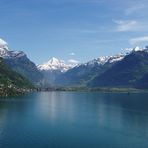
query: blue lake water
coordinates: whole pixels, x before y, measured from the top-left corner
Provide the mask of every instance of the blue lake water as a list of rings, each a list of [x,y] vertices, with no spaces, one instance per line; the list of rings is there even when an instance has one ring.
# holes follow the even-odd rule
[[[34,93],[19,97],[9,99],[0,99],[0,148],[148,148],[148,94],[123,94],[114,93],[82,92],[41,92],[37,93]]]

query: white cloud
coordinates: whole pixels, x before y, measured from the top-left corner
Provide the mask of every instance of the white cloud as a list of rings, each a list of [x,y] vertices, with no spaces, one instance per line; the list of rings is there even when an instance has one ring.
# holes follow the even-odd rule
[[[139,27],[139,25],[137,21],[133,20],[125,20],[127,21],[120,20],[116,20],[113,22],[115,22],[117,26],[116,27],[115,31],[121,32],[128,31],[133,31],[138,29]]]
[[[130,44],[134,45],[146,42],[148,42],[148,36],[145,36],[141,37],[133,38],[129,40]]]
[[[7,42],[0,38],[0,47],[5,46],[9,45],[7,43]]]
[[[70,56],[75,56],[75,53],[71,52],[73,53],[69,53]]]
[[[78,61],[73,59],[69,59],[68,62],[68,63],[73,64],[77,64],[81,62]]]

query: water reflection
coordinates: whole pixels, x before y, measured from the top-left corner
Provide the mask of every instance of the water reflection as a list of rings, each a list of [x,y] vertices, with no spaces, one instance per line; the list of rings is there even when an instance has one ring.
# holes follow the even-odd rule
[[[72,96],[64,93],[56,92],[53,92],[49,93],[40,93],[39,97],[37,98],[36,105],[36,109],[39,110],[39,114],[38,114],[40,117],[45,119],[46,118],[53,122],[57,120],[63,120],[71,122],[74,122],[75,120],[75,113],[77,112],[76,108],[75,104],[76,106],[75,100],[72,99]]]
[[[128,147],[132,146],[136,148],[140,146],[143,147],[147,147],[148,145],[147,138],[148,140],[148,94],[130,94],[132,95],[124,94],[98,93],[72,92],[42,92],[32,94],[19,98],[15,98],[12,100],[4,101],[0,101],[0,144],[4,147],[8,147],[8,145],[16,145],[22,148],[28,146],[28,143],[32,147],[41,145],[47,147],[59,147],[60,144],[64,147],[78,147],[77,143],[78,144],[86,148],[91,146],[96,147],[100,146],[102,147],[110,147],[111,144],[113,148],[117,147],[119,148],[124,146]],[[20,144],[18,141],[19,138]]]
[[[39,113],[39,117],[43,118],[48,121],[53,122],[69,122],[73,123],[78,126],[87,127],[91,126],[94,127],[103,128],[117,132],[125,134],[129,134],[137,136],[144,136],[146,139],[148,135],[148,113],[147,109],[143,103],[138,101],[139,97],[138,95],[128,96],[128,94],[113,94],[115,95],[109,94],[87,93],[76,93],[52,92],[50,93],[40,93],[37,99],[36,104],[36,109]],[[148,101],[144,101],[145,104]]]

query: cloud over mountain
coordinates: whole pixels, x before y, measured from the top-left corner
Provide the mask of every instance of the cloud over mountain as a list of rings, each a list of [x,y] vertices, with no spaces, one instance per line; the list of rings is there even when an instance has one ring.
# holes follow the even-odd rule
[[[2,39],[0,37],[0,47],[3,47],[8,45],[8,43]]]

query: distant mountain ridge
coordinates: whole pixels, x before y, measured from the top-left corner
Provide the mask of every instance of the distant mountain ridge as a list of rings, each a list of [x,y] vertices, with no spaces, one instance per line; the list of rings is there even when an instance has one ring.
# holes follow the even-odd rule
[[[94,87],[131,87],[144,88],[148,88],[148,50],[146,47],[145,49],[135,48],[133,51],[122,60],[113,65],[113,66],[104,72],[103,74],[99,75],[92,80],[89,84],[89,86]]]
[[[44,86],[49,85],[55,85],[55,79],[60,75],[64,73],[70,69],[74,67],[74,65],[68,64],[67,64],[62,60],[60,60],[54,57],[52,57],[49,61],[43,64],[39,65],[37,65],[38,70],[43,74],[44,78],[43,80]]]
[[[116,62],[122,60],[125,56],[125,54],[117,54],[119,55],[111,56],[106,56],[100,57],[98,58],[83,64],[80,64],[69,70],[58,77],[57,78],[55,81],[56,84],[62,86],[86,86],[89,81],[90,81],[98,75],[103,73],[104,72]]]
[[[8,50],[10,49],[6,46],[4,47],[0,47],[0,57],[5,58],[3,59],[15,58],[19,58],[23,56],[27,56],[26,55],[23,51],[18,51]]]
[[[148,67],[148,47],[142,48],[137,47],[124,54],[120,54],[113,56],[108,56],[100,57],[98,58],[83,64],[81,64],[69,70],[61,75],[55,80],[57,85],[62,86],[73,86],[78,87],[76,86],[101,87],[130,87],[143,88],[147,87],[148,89],[148,71],[147,73]]]

